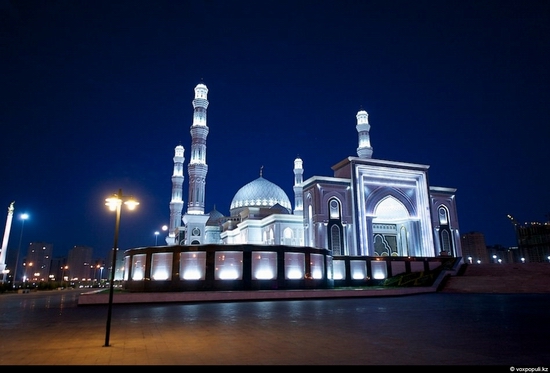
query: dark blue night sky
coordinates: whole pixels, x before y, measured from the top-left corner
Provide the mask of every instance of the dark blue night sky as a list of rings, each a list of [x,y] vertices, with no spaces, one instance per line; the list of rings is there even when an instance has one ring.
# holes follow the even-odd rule
[[[119,242],[121,249],[155,244],[154,232],[168,222],[174,149],[179,143],[185,147],[186,167],[191,143],[192,101],[196,84],[202,81],[209,87],[206,211],[215,208],[227,216],[233,195],[245,184],[257,178],[263,165],[263,177],[281,186],[293,201],[293,161],[298,154],[304,161],[304,180],[315,175],[332,176],[331,166],[357,152],[356,112],[362,108],[369,112],[373,158],[430,165],[430,185],[456,188],[461,233],[476,231],[484,233],[488,245],[515,246],[514,230],[507,213],[521,221],[545,221],[550,211],[549,175],[550,143],[550,1],[268,1],[79,1],[0,0],[1,170],[0,209],[15,201],[15,214],[8,248],[16,248],[21,228],[20,213],[30,213],[23,230],[24,246],[33,240],[53,243],[56,257],[78,244],[94,248],[94,256],[104,256],[112,246],[115,216],[104,207],[104,198],[120,189],[142,201],[137,212],[123,212]],[[183,200],[187,203],[187,172]]]

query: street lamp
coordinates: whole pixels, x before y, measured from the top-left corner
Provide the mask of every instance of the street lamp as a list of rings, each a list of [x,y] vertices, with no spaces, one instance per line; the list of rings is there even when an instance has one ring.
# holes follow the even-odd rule
[[[159,231],[156,231],[154,232],[155,236],[155,246],[157,246]]]
[[[113,252],[112,257],[109,295],[108,310],[105,341],[104,347],[109,347],[110,330],[112,310],[115,272],[116,264],[116,253],[118,249],[118,238],[121,214],[121,206],[123,202],[127,206],[129,210],[133,210],[140,203],[130,197],[126,197],[122,195],[122,190],[119,189],[118,193],[105,200],[107,205],[111,211],[116,211],[115,229],[114,236]]]
[[[26,219],[30,216],[26,213],[24,213],[20,215],[21,222],[22,221],[21,225],[21,229],[18,247],[15,264],[13,278],[12,277],[13,283],[13,288],[17,287],[16,286],[16,277],[18,265],[18,263],[21,247],[23,233],[24,223]]]

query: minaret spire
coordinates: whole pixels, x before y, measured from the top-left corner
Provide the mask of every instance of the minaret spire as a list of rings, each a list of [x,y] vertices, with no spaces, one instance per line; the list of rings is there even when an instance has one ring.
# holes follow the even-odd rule
[[[293,188],[295,197],[295,202],[294,215],[303,215],[303,189],[302,185],[303,179],[303,161],[298,155],[294,162],[294,175],[295,175]]]
[[[181,144],[175,147],[175,154],[173,158],[174,164],[172,179],[172,195],[170,205],[170,218],[168,234],[166,238],[166,244],[171,245],[178,244],[178,231],[181,224],[181,220],[183,207],[183,202],[182,198],[183,194],[183,186],[184,176],[183,172],[184,154],[184,148]]]
[[[360,109],[356,115],[357,121],[356,129],[358,134],[359,145],[357,149],[357,153],[358,157],[363,158],[372,158],[373,149],[370,144],[370,134],[369,136],[370,125],[368,121],[368,114],[364,109]]]
[[[188,165],[189,183],[188,207],[187,214],[204,214],[205,200],[205,191],[206,177],[208,169],[206,162],[206,140],[209,130],[207,123],[207,108],[209,103],[207,99],[208,89],[206,85],[201,82],[195,88],[195,97],[192,103],[194,108],[193,122],[190,131],[192,138],[190,161]]]

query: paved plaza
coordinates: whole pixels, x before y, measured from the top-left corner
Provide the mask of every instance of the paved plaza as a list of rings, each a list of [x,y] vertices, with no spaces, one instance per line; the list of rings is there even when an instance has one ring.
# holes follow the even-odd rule
[[[424,294],[371,296],[348,298],[207,302],[131,304],[113,305],[109,347],[104,347],[108,306],[104,304],[78,306],[79,290],[64,290],[23,294],[0,294],[1,365],[433,365],[477,365],[511,367],[550,367],[548,311],[550,307],[550,294],[493,294],[434,292]]]

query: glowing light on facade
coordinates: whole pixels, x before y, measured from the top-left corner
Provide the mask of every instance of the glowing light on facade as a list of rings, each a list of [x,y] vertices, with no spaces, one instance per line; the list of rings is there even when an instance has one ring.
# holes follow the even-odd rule
[[[206,252],[182,252],[180,255],[180,278],[186,280],[204,280],[206,271]]]
[[[235,251],[225,251],[216,253],[215,260],[215,280],[238,280],[242,279],[242,265],[243,253]]]
[[[277,278],[277,252],[259,252],[253,254],[252,259],[252,278],[258,280],[269,280]]]
[[[387,271],[386,262],[384,261],[372,261],[371,264],[372,275],[375,280],[379,280],[387,278]]]
[[[151,276],[153,280],[166,280],[171,278],[172,274],[173,253],[156,253],[152,254],[152,259],[151,268],[152,276]]]
[[[140,280],[144,279],[145,273],[145,263],[146,255],[144,254],[137,254],[139,255],[135,255],[132,259],[132,280]]]
[[[290,280],[295,279],[303,279],[305,275],[305,254],[300,253],[284,252],[285,268],[285,278]]]
[[[351,260],[350,262],[350,266],[351,278],[355,280],[363,280],[367,278],[367,274],[366,263],[365,261]]]
[[[376,207],[375,212],[376,220],[392,221],[397,220],[408,219],[409,215],[405,206],[399,201],[395,197],[389,196],[380,201]]]
[[[314,279],[323,279],[324,277],[324,256],[319,254],[312,254],[314,253],[310,254],[311,276]]]
[[[123,274],[122,278],[124,281],[128,281],[129,279],[130,267],[130,263],[131,257],[127,256],[124,258]]]

